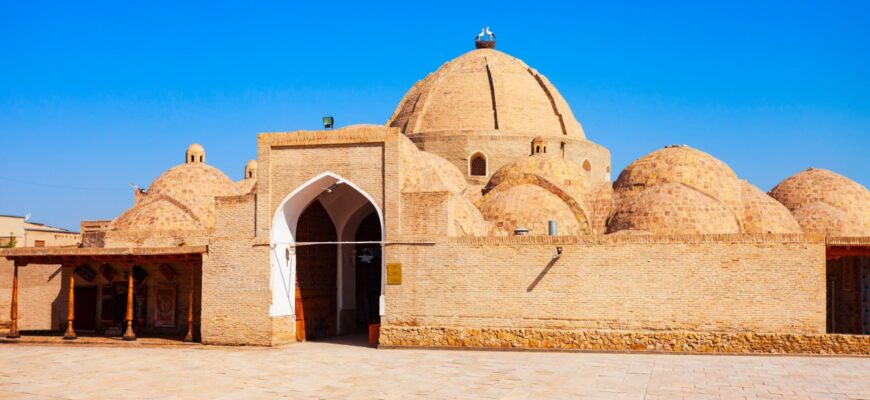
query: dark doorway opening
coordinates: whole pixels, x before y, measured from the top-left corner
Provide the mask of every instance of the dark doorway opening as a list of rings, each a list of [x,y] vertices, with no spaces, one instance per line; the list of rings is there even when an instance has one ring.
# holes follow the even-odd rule
[[[380,243],[355,244],[354,268],[355,272],[356,329],[365,332],[370,324],[380,324],[379,301],[381,290],[382,256]],[[360,224],[355,235],[355,242],[381,242],[382,235],[379,216],[376,212],[372,211],[363,220]]]
[[[300,215],[297,225],[296,241],[301,244],[296,247],[297,286],[296,291],[296,323],[297,341],[313,340],[336,335],[337,295],[337,247],[335,243],[337,239],[336,229],[328,213],[319,200],[315,200]]]
[[[97,286],[83,286],[74,288],[74,294],[75,298],[74,305],[74,315],[73,326],[75,330],[88,331],[94,331],[96,328],[97,290]]]
[[[870,256],[844,256],[840,257],[829,257],[827,264],[827,333],[853,334],[870,334]]]

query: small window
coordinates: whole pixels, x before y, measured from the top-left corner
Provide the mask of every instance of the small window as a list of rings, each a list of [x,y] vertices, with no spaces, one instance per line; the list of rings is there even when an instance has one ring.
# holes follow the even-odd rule
[[[199,162],[203,162],[203,156],[200,156]]]
[[[34,246],[37,247],[45,247],[45,241],[43,240],[35,240],[34,242]]]
[[[471,157],[469,168],[471,176],[487,176],[487,162],[485,157],[481,153],[476,153]]]
[[[192,155],[190,157],[190,162],[194,162],[195,161],[195,157],[196,156]]]
[[[535,153],[538,154],[541,152],[541,148],[540,146],[536,146]]]
[[[587,173],[591,171],[591,164],[589,160],[587,159],[583,161],[582,166],[583,168]]]
[[[253,175],[253,172],[251,171],[248,172],[248,176],[250,179]]]
[[[565,142],[561,142],[560,147],[561,156],[564,160],[565,156],[565,148],[566,144]]]

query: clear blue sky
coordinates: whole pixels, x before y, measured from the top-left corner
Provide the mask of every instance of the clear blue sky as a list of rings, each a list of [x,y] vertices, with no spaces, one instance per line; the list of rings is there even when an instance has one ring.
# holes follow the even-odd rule
[[[77,230],[79,219],[112,219],[132,204],[131,181],[146,187],[161,172],[182,161],[187,144],[198,141],[206,147],[209,162],[239,180],[246,160],[255,158],[257,132],[317,129],[322,115],[335,115],[338,126],[359,123],[385,123],[408,87],[444,62],[472,49],[475,34],[486,24],[498,35],[498,48],[523,60],[550,78],[572,107],[590,139],[611,149],[615,173],[633,160],[667,144],[689,144],[728,162],[738,175],[767,190],[787,176],[811,166],[832,169],[870,187],[870,7],[867,2],[803,1],[653,2],[606,2],[590,3],[445,1],[380,3],[292,2],[187,3],[169,2],[47,2],[0,0],[0,214],[32,213],[34,220]]]

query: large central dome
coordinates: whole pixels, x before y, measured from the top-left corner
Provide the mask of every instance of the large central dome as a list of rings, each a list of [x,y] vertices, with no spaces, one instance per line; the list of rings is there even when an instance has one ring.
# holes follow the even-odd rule
[[[584,133],[568,105],[553,85],[542,75],[518,59],[493,49],[476,49],[446,63],[410,89],[400,103],[387,125],[402,129],[403,133],[411,135],[419,133],[470,131],[496,131],[512,134],[568,138],[578,140],[586,139]]]

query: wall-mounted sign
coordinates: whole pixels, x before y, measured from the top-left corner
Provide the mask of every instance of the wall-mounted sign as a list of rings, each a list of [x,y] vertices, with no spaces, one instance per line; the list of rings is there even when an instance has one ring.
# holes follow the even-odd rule
[[[386,263],[386,280],[388,285],[402,285],[402,263]]]

